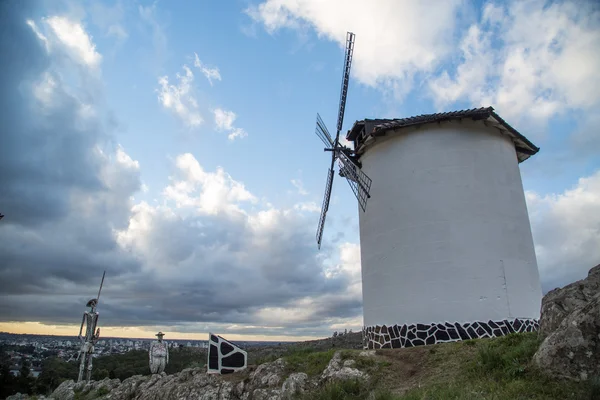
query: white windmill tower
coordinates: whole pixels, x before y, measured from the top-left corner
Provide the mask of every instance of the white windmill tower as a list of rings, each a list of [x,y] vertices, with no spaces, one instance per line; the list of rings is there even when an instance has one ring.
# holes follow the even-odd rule
[[[321,120],[317,119],[317,133],[330,147],[332,158],[317,235],[319,248],[331,191],[334,160],[340,160],[340,175],[347,178],[359,202],[359,213],[365,348],[406,347],[475,338],[501,336],[511,332],[533,331],[538,328],[542,293],[527,208],[518,164],[538,152],[538,148],[496,114],[492,107],[425,115],[402,119],[357,121],[345,138],[353,143],[353,150],[340,146],[338,138],[342,122],[354,37],[349,33],[336,138],[332,140]]]

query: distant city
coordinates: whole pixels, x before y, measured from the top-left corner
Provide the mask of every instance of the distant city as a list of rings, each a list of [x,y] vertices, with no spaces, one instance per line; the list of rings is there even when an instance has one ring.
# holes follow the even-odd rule
[[[8,347],[7,354],[10,358],[10,373],[18,377],[22,363],[26,361],[30,368],[31,375],[37,378],[41,372],[42,363],[45,358],[56,356],[68,362],[77,358],[81,343],[76,336],[60,336],[25,334],[17,334],[0,332],[0,347]],[[148,350],[151,342],[156,339],[138,339],[111,337],[107,337],[98,341],[94,348],[94,359],[104,355],[123,354],[133,350]],[[166,340],[170,348],[208,348],[208,340],[175,340]],[[263,346],[276,344],[280,342],[238,341],[237,344],[243,347]]]

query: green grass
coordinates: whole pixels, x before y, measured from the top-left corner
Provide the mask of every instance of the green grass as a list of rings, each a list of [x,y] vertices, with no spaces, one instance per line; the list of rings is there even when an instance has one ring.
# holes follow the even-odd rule
[[[288,374],[294,372],[304,372],[310,377],[318,375],[325,369],[335,353],[334,349],[326,351],[315,351],[309,348],[304,348],[306,349],[293,350],[282,358],[286,361],[286,371]]]
[[[400,380],[401,376],[394,377],[396,362],[393,358],[383,360],[379,357],[358,357],[358,351],[342,350],[342,360],[349,359],[355,360],[354,367],[368,372],[371,376],[369,382],[354,380],[327,384],[315,393],[306,394],[302,399],[328,400],[356,400],[360,399],[391,400],[589,400],[600,400],[600,377],[594,378],[585,384],[548,378],[532,364],[532,358],[541,343],[536,333],[508,335],[504,337],[486,340],[472,340],[431,347],[423,356],[427,359],[424,363],[429,380],[425,379],[422,386],[400,395],[393,393],[394,383]],[[334,350],[320,353],[304,349],[286,357],[290,371],[301,371],[314,375],[321,372],[334,354]],[[455,374],[446,376],[443,371],[451,369],[456,370]]]
[[[306,394],[302,399],[307,400],[360,400],[364,399],[381,400],[394,400],[398,397],[394,397],[390,392],[383,390],[375,390],[372,397],[369,396],[373,389],[372,385],[358,380],[347,380],[345,381],[340,381],[327,384],[315,393]]]
[[[513,334],[494,339],[470,341],[456,344],[458,346],[475,346],[477,350],[475,358],[463,364],[458,379],[453,382],[442,383],[428,387],[412,390],[398,399],[405,400],[510,400],[553,400],[573,399],[582,400],[593,400],[592,385],[585,383],[578,383],[551,379],[543,375],[531,362],[533,356],[539,346],[540,340],[535,332],[525,334]]]
[[[96,397],[99,397],[104,396],[110,393],[110,390],[105,387],[100,387],[96,392]]]

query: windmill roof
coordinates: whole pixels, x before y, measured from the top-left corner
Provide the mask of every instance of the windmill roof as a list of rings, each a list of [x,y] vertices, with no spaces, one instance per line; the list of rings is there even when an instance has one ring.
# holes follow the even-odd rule
[[[371,138],[384,135],[387,131],[437,122],[467,119],[483,121],[488,126],[498,129],[511,137],[514,143],[519,162],[522,162],[538,152],[540,149],[506,122],[499,115],[495,113],[493,107],[478,108],[440,113],[426,114],[406,118],[394,119],[365,119],[361,121],[356,121],[346,136],[347,140],[355,142],[355,151],[360,154],[365,142]]]

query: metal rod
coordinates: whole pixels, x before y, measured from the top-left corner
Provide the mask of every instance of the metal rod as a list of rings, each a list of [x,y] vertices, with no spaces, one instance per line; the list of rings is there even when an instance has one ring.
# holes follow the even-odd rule
[[[104,271],[99,290],[96,300],[97,300],[98,303],[99,301],[100,295],[104,280],[105,276],[105,272],[107,271]]]

